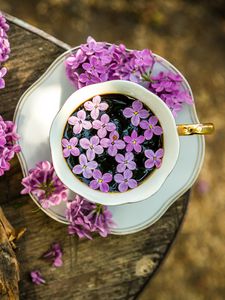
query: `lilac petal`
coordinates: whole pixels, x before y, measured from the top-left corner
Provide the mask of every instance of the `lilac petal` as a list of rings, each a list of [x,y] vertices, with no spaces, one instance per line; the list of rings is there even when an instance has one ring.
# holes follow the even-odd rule
[[[110,140],[118,140],[119,138],[119,133],[116,131],[112,131],[114,132],[111,132],[109,136]]]
[[[71,149],[71,154],[74,156],[79,156],[80,154],[80,150],[76,147]]]
[[[138,143],[136,144],[134,144],[133,147],[135,151],[135,152],[140,153],[142,148],[141,147]]]
[[[93,171],[93,178],[96,179],[102,179],[102,172],[100,170],[96,169]]]
[[[86,121],[84,120],[82,124],[84,129],[87,129],[88,130],[92,128],[92,125],[90,121]]]
[[[116,125],[113,123],[111,122],[107,124],[106,127],[106,128],[109,132],[117,130],[116,129]]]
[[[83,176],[88,179],[92,177],[92,173],[91,168],[90,170],[87,166],[87,168],[83,169]]]
[[[127,168],[131,170],[135,170],[136,168],[136,163],[133,161],[131,161],[127,163]]]
[[[109,147],[111,143],[109,139],[108,138],[104,138],[100,140],[100,145],[105,148],[108,148]]]
[[[94,108],[91,112],[91,116],[94,120],[98,118],[99,114],[99,109],[98,108]]]
[[[127,152],[131,152],[134,148],[132,143],[128,143],[130,144],[127,144],[126,149]]]
[[[85,165],[87,165],[87,159],[85,155],[83,154],[82,153],[79,157],[79,161],[82,166]]]
[[[62,263],[62,258],[60,257],[56,257],[53,264],[55,267],[59,267],[62,266],[63,262]]]
[[[148,149],[149,150],[145,150],[145,152],[144,152],[146,157],[149,158],[153,158],[154,156],[154,152],[152,150]]]
[[[68,119],[68,123],[71,125],[75,125],[79,120],[77,117],[73,116],[72,116]]]
[[[153,129],[153,133],[156,135],[161,135],[163,132],[162,128],[159,126],[155,126]]]
[[[137,100],[133,102],[132,105],[132,106],[134,110],[135,111],[139,112],[142,108],[143,106],[142,102],[141,102],[138,100]]]
[[[126,167],[127,166],[123,163],[121,163],[117,165],[117,170],[116,168],[117,172],[122,173],[125,171]]]
[[[95,153],[94,149],[89,149],[91,148],[87,149],[86,154],[87,158],[89,161],[93,161],[93,160],[95,157]]]
[[[124,178],[122,174],[117,174],[114,176],[114,180],[118,183],[120,183],[124,181]]]
[[[97,133],[100,138],[104,138],[107,134],[107,132],[106,128],[100,128],[97,132]]]
[[[137,187],[137,181],[133,179],[129,179],[128,182],[129,189],[130,187],[131,189]]]
[[[109,117],[107,114],[103,114],[101,117],[101,122],[105,124],[109,123],[110,118]]]
[[[125,108],[123,111],[123,115],[127,118],[131,118],[132,117],[134,112],[133,109],[128,107],[129,108]]]
[[[160,168],[161,166],[162,161],[161,160],[160,158],[156,158],[154,162],[155,162],[155,164],[156,168]]]
[[[145,117],[146,119],[149,115],[149,112],[147,110],[143,109],[142,108],[139,112],[139,116],[144,119]]]
[[[128,189],[128,183],[124,182],[121,182],[118,187],[119,191],[122,192],[126,192]]]
[[[104,173],[106,174],[103,174],[102,178],[104,182],[106,182],[107,183],[112,181],[112,174],[108,173]]]
[[[153,136],[153,131],[151,129],[147,129],[146,131],[145,129],[144,135],[146,139],[146,140],[150,140]]]
[[[116,145],[117,149],[121,149],[120,150],[125,148],[125,146],[126,146],[124,141],[120,140],[116,140],[115,143],[115,147]]]
[[[96,96],[94,96],[92,100],[93,104],[98,106],[99,105],[101,101],[101,97],[98,95]]]
[[[140,127],[143,129],[149,129],[149,124],[146,120],[142,120],[140,123]]]
[[[158,118],[155,116],[151,116],[149,119],[149,124],[152,125],[156,125],[158,122]]]
[[[88,101],[84,103],[84,106],[86,110],[90,111],[94,109],[94,105],[92,101]]]
[[[114,145],[110,145],[108,149],[108,154],[112,156],[116,156],[116,155],[118,151],[116,146]]]
[[[140,122],[140,118],[138,114],[137,115],[133,115],[131,119],[131,123],[135,126],[139,126],[138,125]]]
[[[149,159],[145,161],[145,168],[149,169],[153,167],[154,165],[154,160],[153,159]]]
[[[98,145],[94,147],[94,150],[97,155],[98,153],[98,155],[103,153],[103,147],[100,145]]]
[[[82,131],[82,127],[83,127],[81,124],[77,123],[73,126],[73,130],[74,134],[78,134]]]
[[[137,131],[135,130],[133,130],[131,134],[131,136],[132,140],[137,138],[138,136]]]
[[[123,138],[126,143],[131,143],[132,141],[131,137],[129,136],[124,136]]]
[[[84,138],[80,139],[80,143],[79,141],[81,147],[84,149],[87,149],[85,150],[89,149],[90,145],[90,141],[86,138]]]
[[[125,154],[125,160],[130,161],[134,159],[134,157],[133,153],[129,152]]]
[[[145,140],[145,137],[141,135],[137,137],[136,140],[138,144],[142,144]]]
[[[96,134],[95,136],[92,136],[90,140],[90,143],[94,146],[98,145],[99,143],[99,138]]]
[[[109,186],[106,182],[102,182],[102,184],[100,184],[100,190],[103,192],[108,192],[109,190]]]
[[[123,155],[121,154],[117,154],[115,158],[115,160],[119,163],[124,163],[125,159]],[[125,157],[126,157],[126,156],[125,155]]]
[[[86,116],[86,112],[83,110],[81,110],[77,112],[77,117],[81,120],[85,120]]]
[[[73,170],[73,173],[77,174],[81,174],[83,171],[83,169],[81,165],[76,165],[75,167],[74,165],[72,172]]]
[[[161,148],[157,150],[155,154],[157,158],[162,158],[164,154],[164,150]]]
[[[92,180],[89,185],[91,188],[95,190],[99,188],[99,184],[98,180]]]
[[[91,162],[87,162],[87,167],[90,169],[96,169],[98,165],[99,164],[95,161],[89,161]]]
[[[108,109],[108,104],[104,102],[99,104],[99,109],[102,111],[104,111]]]
[[[67,148],[66,147],[63,151],[63,156],[66,158],[70,156],[70,150]]]
[[[71,141],[69,141],[72,146],[76,146],[78,142],[78,139],[75,137],[74,137],[69,140]]]
[[[62,138],[62,145],[63,147],[67,147],[69,145],[69,141],[68,140],[64,138],[63,140]]]
[[[128,169],[127,168],[124,172],[123,177],[124,175],[124,179],[130,179],[131,178],[133,174],[132,171],[131,171]]]
[[[94,120],[92,124],[94,129],[100,129],[102,126],[102,122],[99,120]]]

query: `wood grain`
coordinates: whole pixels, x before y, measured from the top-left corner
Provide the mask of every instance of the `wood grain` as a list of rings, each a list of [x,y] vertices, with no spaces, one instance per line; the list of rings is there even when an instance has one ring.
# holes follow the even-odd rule
[[[37,207],[29,197],[20,195],[22,174],[17,159],[12,162],[12,168],[5,176],[0,178],[0,203],[6,215],[15,227],[26,227],[27,231],[22,240],[18,242],[17,256],[20,263],[21,274],[20,289],[20,298],[29,300],[54,299],[74,299],[78,300],[93,299],[113,299],[135,299],[143,288],[149,281],[165,257],[178,232],[187,208],[189,196],[188,192],[177,201],[158,222],[149,228],[135,234],[124,236],[111,236],[105,239],[97,237],[92,241],[86,240],[79,241],[75,238],[67,235],[67,227],[49,218],[41,211]],[[27,88],[41,76],[54,59],[64,52],[64,48],[40,35],[23,28],[11,22],[11,29],[9,33],[12,49],[12,53],[8,64],[9,72],[6,79],[6,89],[0,91],[0,113],[7,119],[12,119],[15,107],[20,97]],[[60,242],[63,248],[64,255],[63,257],[64,263],[62,268],[56,269],[39,258],[49,247],[55,241]],[[39,269],[48,284],[41,286],[36,286],[31,283],[29,276],[29,271]]]

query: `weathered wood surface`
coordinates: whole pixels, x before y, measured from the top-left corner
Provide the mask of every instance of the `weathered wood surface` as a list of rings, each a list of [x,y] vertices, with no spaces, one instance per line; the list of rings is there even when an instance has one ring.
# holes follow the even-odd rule
[[[27,227],[27,232],[18,244],[17,255],[20,265],[21,274],[20,289],[20,298],[29,300],[54,299],[83,299],[113,299],[135,299],[160,265],[174,240],[179,229],[186,211],[189,196],[188,192],[176,202],[159,221],[149,228],[135,234],[124,236],[111,236],[105,239],[97,237],[92,241],[86,240],[78,241],[74,238],[67,235],[67,227],[51,219],[38,209],[29,196],[20,196],[22,174],[17,159],[15,159],[11,170],[4,176],[0,178],[0,203],[6,215],[14,227]],[[62,53],[65,49],[47,38],[23,28],[11,22],[11,29],[9,33],[12,49],[11,57],[7,64],[9,71],[6,81],[7,87],[0,91],[0,112],[4,118],[12,119],[15,107],[20,97],[27,88],[40,77],[53,60]],[[50,244],[56,241],[60,242],[63,248],[64,254],[63,258],[64,262],[63,266],[58,269],[53,268],[40,259],[41,255],[48,249]],[[35,269],[40,270],[46,280],[47,284],[43,286],[36,286],[31,283],[28,272]]]

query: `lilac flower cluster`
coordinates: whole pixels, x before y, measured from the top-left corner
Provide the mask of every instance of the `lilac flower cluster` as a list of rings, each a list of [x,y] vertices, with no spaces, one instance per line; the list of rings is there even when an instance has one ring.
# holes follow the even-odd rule
[[[0,89],[3,89],[5,86],[5,82],[3,77],[6,75],[7,71],[8,70],[4,67],[2,67],[2,63],[3,63],[7,60],[8,60],[10,52],[10,45],[8,40],[7,31],[9,30],[9,26],[6,21],[5,17],[3,16],[1,12],[0,13]]]
[[[134,128],[130,135],[120,136],[115,123],[110,122],[110,118],[106,111],[109,106],[106,102],[102,102],[100,95],[93,97],[92,101],[86,101],[80,109],[68,119],[68,123],[73,126],[72,128],[74,136],[70,139],[62,138],[63,154],[65,158],[76,157],[79,163],[73,166],[72,171],[74,174],[82,176],[83,179],[87,179],[90,187],[95,190],[98,189],[103,192],[109,192],[111,186],[116,184],[119,191],[122,192],[135,188],[138,184],[137,180],[133,177],[133,172],[136,168],[135,156],[143,151],[146,158],[145,165],[145,169],[160,168],[164,149],[158,149],[154,154],[154,150],[142,148],[142,144],[146,141],[150,140],[155,136],[159,136],[163,133],[162,129],[158,124],[158,120],[156,116],[150,115],[150,111],[144,108],[142,103],[138,100],[133,101],[131,107],[126,107],[122,112],[124,119],[130,119],[131,124]],[[99,162],[96,161],[99,155],[106,153],[113,158],[117,162],[116,173],[111,170],[103,170],[101,166],[101,158]],[[87,132],[91,129],[97,130],[96,134],[91,136],[90,139],[83,137],[78,140],[77,136],[83,132]],[[138,135],[138,131],[142,131],[144,135]],[[83,115],[82,119],[78,118]]]
[[[75,234],[79,236],[79,238],[85,238],[92,239],[92,233],[97,233],[103,237],[106,237],[110,233],[110,229],[115,225],[112,219],[112,215],[110,211],[104,206],[92,203],[86,200],[82,196],[76,195],[73,201],[67,203],[66,217],[70,224],[68,228],[69,234],[73,235]]]
[[[63,201],[67,201],[68,191],[66,187],[65,187],[56,174],[53,165],[48,161],[42,161],[38,163],[37,162],[36,167],[30,170],[28,176],[22,179],[22,184],[24,188],[21,192],[21,194],[26,194],[30,193],[37,197],[39,202],[43,208],[49,208],[50,206],[54,206],[59,204]]]
[[[0,116],[0,176],[4,175],[5,171],[8,171],[10,168],[10,161],[14,156],[16,152],[17,154],[20,150],[20,146],[15,143],[19,140],[19,136],[16,132],[16,125],[11,121],[4,121],[1,115]]]
[[[95,83],[118,79],[132,81],[144,86],[152,92],[159,96],[168,106],[174,115],[175,116],[182,108],[183,103],[192,104],[192,100],[190,94],[182,88],[182,83],[183,79],[179,74],[170,71],[155,73],[155,67],[158,62],[150,50],[146,49],[139,51],[135,50],[127,51],[124,45],[109,45],[103,42],[97,42],[89,36],[86,44],[82,44],[78,50],[67,58],[65,63],[67,76],[77,89],[78,88]],[[141,111],[138,116],[132,116],[132,112],[128,111],[135,123],[143,116]]]

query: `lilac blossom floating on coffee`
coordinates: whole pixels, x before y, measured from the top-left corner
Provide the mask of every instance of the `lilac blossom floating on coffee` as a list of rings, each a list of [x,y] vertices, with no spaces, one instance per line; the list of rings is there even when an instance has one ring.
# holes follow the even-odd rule
[[[22,180],[21,184],[25,187],[21,192],[21,194],[26,194],[30,193],[35,196],[43,208],[48,208],[52,206],[59,205],[63,201],[67,201],[68,191],[66,187],[65,187],[56,174],[52,163],[48,161],[39,161],[35,167],[29,170],[29,174],[24,178]]]
[[[116,94],[106,94],[104,95],[97,95],[90,99],[88,99],[73,112],[69,117],[64,132],[62,140],[62,148],[63,154],[70,169],[77,178],[94,190],[98,190],[104,193],[117,192],[125,192],[130,189],[136,188],[148,175],[149,177],[154,169],[159,167],[159,158],[161,165],[162,156],[158,156],[158,150],[163,148],[163,132],[159,120],[148,107],[138,100],[126,95]],[[74,130],[74,121],[71,125],[71,120],[76,120],[81,111],[85,117],[85,121],[91,124],[90,128],[82,127],[82,130]],[[150,150],[153,155],[145,159]],[[153,160],[155,152],[157,155],[157,160]],[[78,155],[74,155],[75,148]],[[83,122],[83,118],[79,123]]]
[[[118,79],[132,81],[137,83],[143,86],[161,98],[171,110],[175,117],[182,109],[184,104],[193,104],[193,101],[189,92],[185,87],[183,79],[176,71],[161,71],[161,63],[157,56],[155,56],[149,49],[127,51],[124,44],[116,45],[115,44],[109,45],[104,42],[97,42],[92,37],[88,37],[86,44],[82,44],[79,49],[69,55],[65,62],[66,72],[67,76],[74,86],[78,88],[95,83]],[[98,109],[92,113],[97,116],[99,111]],[[133,119],[134,122],[138,122],[138,117]],[[132,119],[131,111],[128,110],[128,113]]]

